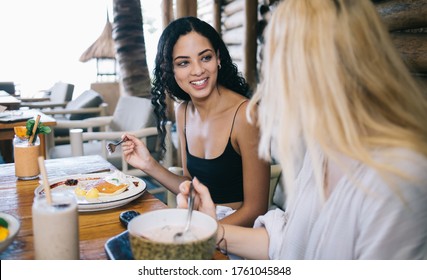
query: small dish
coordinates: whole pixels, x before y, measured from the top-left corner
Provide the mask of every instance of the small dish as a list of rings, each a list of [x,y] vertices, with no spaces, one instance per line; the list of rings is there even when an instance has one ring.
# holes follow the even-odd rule
[[[3,241],[0,241],[0,252],[3,252],[12,242],[16,237],[19,231],[20,227],[20,223],[18,219],[11,215],[1,212],[0,213],[0,217],[7,221],[9,233],[7,238]]]

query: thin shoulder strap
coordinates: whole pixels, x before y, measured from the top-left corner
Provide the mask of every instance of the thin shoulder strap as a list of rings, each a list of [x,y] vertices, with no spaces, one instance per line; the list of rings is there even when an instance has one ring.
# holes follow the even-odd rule
[[[186,140],[186,122],[187,110],[188,104],[189,102],[187,101],[185,106],[184,119],[184,134]]]
[[[231,137],[232,132],[234,127],[234,124],[237,113],[242,105],[244,105],[242,104],[248,101],[247,99],[245,100],[239,104],[238,108],[237,108],[233,118],[232,126],[231,128],[229,137]]]

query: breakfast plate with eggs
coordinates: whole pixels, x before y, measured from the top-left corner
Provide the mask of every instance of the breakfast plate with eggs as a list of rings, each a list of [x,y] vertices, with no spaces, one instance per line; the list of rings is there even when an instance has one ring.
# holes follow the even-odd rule
[[[85,212],[105,210],[119,207],[128,203],[141,196],[144,192],[146,188],[145,182],[139,178],[125,174],[119,171],[115,171],[111,173],[97,173],[72,175],[49,180],[51,192],[61,192],[65,191],[73,193],[77,198],[79,212]],[[40,181],[40,185],[35,190],[35,195],[44,195],[44,188]]]

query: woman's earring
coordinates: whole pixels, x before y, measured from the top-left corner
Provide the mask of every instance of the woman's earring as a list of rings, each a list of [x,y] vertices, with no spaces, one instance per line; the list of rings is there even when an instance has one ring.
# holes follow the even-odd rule
[[[218,68],[220,71],[221,67],[221,64],[218,64]]]

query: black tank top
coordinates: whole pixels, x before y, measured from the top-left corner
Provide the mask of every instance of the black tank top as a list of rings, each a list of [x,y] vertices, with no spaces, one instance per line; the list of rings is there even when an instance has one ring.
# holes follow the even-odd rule
[[[186,118],[187,104],[185,110],[185,114],[184,133],[186,141],[187,169],[192,177],[197,177],[200,182],[207,186],[210,192],[213,202],[217,204],[222,204],[226,203],[239,202],[243,201],[243,181],[242,158],[234,149],[231,142],[231,134],[233,129],[235,118],[239,109],[246,100],[238,106],[234,116],[227,145],[223,153],[215,159],[204,159],[191,155],[188,148],[186,133]]]

